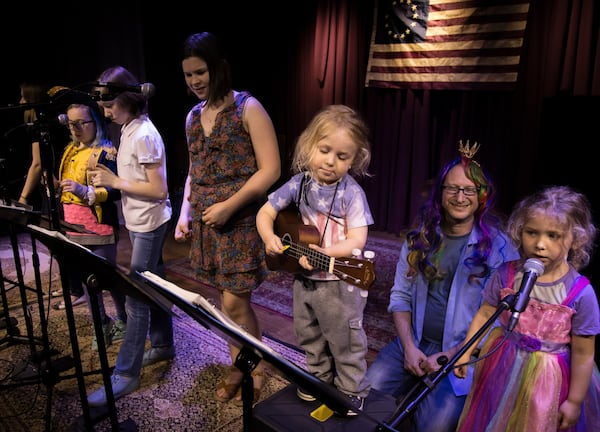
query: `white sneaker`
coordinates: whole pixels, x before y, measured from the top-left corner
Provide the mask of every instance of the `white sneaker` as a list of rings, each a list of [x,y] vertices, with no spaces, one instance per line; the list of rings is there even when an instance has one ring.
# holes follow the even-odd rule
[[[302,388],[298,387],[296,392],[298,397],[302,400],[304,401],[311,402],[316,401],[316,398],[311,394],[303,390]]]
[[[356,416],[360,413],[359,412],[363,410],[364,404],[364,398],[360,397],[361,396],[346,395],[350,400],[351,405],[355,408],[352,409],[347,411],[346,416]]]

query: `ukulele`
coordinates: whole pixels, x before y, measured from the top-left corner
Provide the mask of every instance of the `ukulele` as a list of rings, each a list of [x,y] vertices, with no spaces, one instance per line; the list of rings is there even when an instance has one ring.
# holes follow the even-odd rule
[[[306,245],[320,243],[319,233],[317,228],[311,225],[304,224],[294,204],[279,212],[274,224],[275,232],[281,239],[285,250],[281,255],[273,256],[266,255],[267,267],[271,270],[284,270],[290,273],[299,273],[305,270],[297,261],[303,256],[307,256],[309,262],[314,268],[328,272],[335,275],[342,281],[365,290],[369,289],[375,279],[374,265],[372,261],[351,257],[335,258],[310,248]]]

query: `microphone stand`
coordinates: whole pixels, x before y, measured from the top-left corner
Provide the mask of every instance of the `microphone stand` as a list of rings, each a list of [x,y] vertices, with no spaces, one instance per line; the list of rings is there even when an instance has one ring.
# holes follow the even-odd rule
[[[507,295],[501,302],[495,312],[484,324],[445,365],[436,372],[425,376],[418,382],[398,404],[392,415],[384,424],[377,427],[376,431],[379,432],[386,430],[381,427],[386,425],[390,427],[395,428],[406,420],[409,416],[413,414],[419,403],[434,389],[437,384],[451,372],[455,365],[462,356],[480,337],[486,333],[503,311],[513,309],[516,299],[516,295]],[[411,401],[410,396],[417,391],[420,391]]]
[[[42,167],[42,175],[45,180],[46,195],[50,220],[50,228],[56,231],[60,231],[60,217],[56,197],[56,193],[54,185],[54,177],[52,165],[52,148],[49,129],[44,125],[45,113],[39,111],[39,115],[41,119],[40,124],[40,138],[39,142],[40,148],[40,156]]]
[[[26,123],[9,130],[5,135],[22,126],[27,126],[32,128],[35,138],[39,137],[39,147],[42,172],[42,176],[45,180],[46,197],[48,200],[48,215],[50,219],[50,229],[60,231],[61,227],[59,210],[55,198],[55,192],[53,170],[53,154],[50,129],[51,123],[59,123],[59,119],[53,118],[57,111],[66,107],[68,103],[58,103],[59,96],[55,101],[38,103],[28,103],[4,107],[0,107],[0,115],[6,111],[14,111],[35,110],[37,118],[33,123]]]

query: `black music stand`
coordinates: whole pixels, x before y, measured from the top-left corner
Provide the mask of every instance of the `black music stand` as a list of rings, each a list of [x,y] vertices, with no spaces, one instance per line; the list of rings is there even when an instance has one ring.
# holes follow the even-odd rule
[[[52,394],[53,386],[64,379],[72,378],[74,376],[61,376],[60,373],[72,368],[74,361],[70,356],[55,359],[51,359],[56,352],[50,349],[50,341],[46,316],[44,295],[39,267],[39,258],[37,254],[36,237],[30,229],[30,235],[32,247],[32,257],[36,288],[32,289],[25,284],[20,261],[16,231],[17,227],[26,229],[32,226],[43,230],[32,223],[50,226],[49,219],[44,219],[39,212],[32,211],[13,202],[8,203],[0,205],[0,219],[8,221],[18,281],[16,283],[19,287],[24,316],[27,329],[27,339],[30,345],[31,353],[30,357],[32,370],[23,370],[13,376],[15,383],[1,384],[0,388],[18,387],[43,383],[46,387],[48,392],[46,411],[46,430],[50,429]],[[29,289],[36,293],[39,311],[41,338],[36,338],[33,334],[33,323],[28,310],[29,302],[26,294]],[[76,334],[71,339],[73,350],[80,362]],[[65,229],[82,232],[76,225],[68,224],[63,221],[60,225]],[[65,268],[61,268],[62,285],[65,286],[66,276]],[[74,320],[69,295],[67,307],[71,315],[70,319]],[[42,344],[42,352],[37,352],[35,348],[36,344]],[[2,299],[6,306],[6,297],[3,284]],[[75,329],[74,322],[70,328]]]
[[[3,308],[3,314],[6,325],[6,336],[0,341],[0,345],[5,344],[28,343],[30,348],[32,358],[34,358],[36,353],[36,344],[39,343],[33,335],[33,325],[27,310],[27,287],[24,281],[24,277],[20,259],[17,233],[16,226],[24,226],[37,215],[21,206],[10,202],[10,205],[0,204],[0,220],[5,221],[9,230],[9,234],[13,255],[17,280],[11,280],[4,276],[0,263],[0,291]],[[27,336],[21,336],[15,320],[11,319],[6,292],[15,287],[19,288],[27,334]],[[34,244],[32,250],[34,262],[36,262],[37,253]],[[38,274],[36,271],[36,280]]]
[[[5,317],[7,328],[7,336],[0,343],[14,343],[18,342],[29,343],[31,352],[31,359],[38,363],[46,358],[40,360],[35,348],[36,344],[43,345],[46,353],[49,352],[47,328],[47,323],[44,318],[45,312],[43,293],[39,268],[39,259],[35,239],[31,236],[32,257],[36,288],[34,289],[27,286],[24,281],[24,277],[19,255],[17,227],[24,229],[30,224],[36,224],[47,229],[53,225],[48,216],[43,215],[39,212],[31,210],[30,206],[23,205],[13,200],[8,200],[0,204],[0,220],[7,222],[15,266],[17,280],[13,281],[5,277],[0,267],[2,301],[4,309],[3,313]],[[7,303],[5,281],[14,287],[19,287],[23,312],[27,333],[27,337],[20,336],[18,328],[10,317]],[[42,336],[36,339],[33,334],[33,326],[28,310],[27,290],[35,292],[37,297],[41,322]],[[82,227],[60,220],[59,225],[62,229],[77,232],[89,232]]]
[[[84,376],[98,371],[84,372],[79,351],[75,324],[69,292],[65,292],[66,312],[76,372],[75,377],[78,383],[83,415],[76,423],[77,430],[92,430],[95,423],[110,416],[112,430],[137,430],[131,421],[119,424],[115,405],[115,401],[110,378],[112,370],[109,366],[104,341],[98,303],[96,295],[101,286],[109,286],[113,289],[119,289],[128,295],[137,297],[148,303],[154,302],[154,298],[144,285],[131,278],[105,259],[95,254],[88,249],[70,240],[58,231],[54,231],[33,225],[27,226],[34,237],[46,245],[57,257],[64,287],[69,287],[65,279],[67,272],[66,266],[77,266],[83,274],[88,275],[85,281],[90,295],[91,309],[98,346],[98,351],[101,367],[99,371],[102,375],[107,397],[107,405],[103,407],[90,407],[87,401],[87,394],[84,380]],[[160,306],[168,309],[166,305],[160,303]]]
[[[251,431],[252,425],[253,382],[251,372],[261,360],[272,364],[291,380],[312,394],[334,411],[338,413],[346,413],[353,408],[347,397],[333,386],[322,381],[286,359],[271,348],[244,330],[227,317],[204,297],[196,293],[183,289],[151,272],[146,271],[139,273],[148,283],[148,289],[153,291],[155,296],[164,297],[163,303],[170,303],[174,304],[203,326],[230,342],[240,346],[241,350],[234,364],[243,372],[242,389],[244,432]],[[383,431],[398,432],[386,425],[381,425]],[[370,419],[376,424],[380,424],[376,419]],[[359,415],[369,416],[359,411]]]

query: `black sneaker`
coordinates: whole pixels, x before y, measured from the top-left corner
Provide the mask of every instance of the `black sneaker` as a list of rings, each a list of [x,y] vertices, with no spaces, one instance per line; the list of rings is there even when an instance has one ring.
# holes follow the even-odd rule
[[[302,388],[298,387],[296,392],[298,397],[302,400],[308,402],[312,402],[316,400],[316,398],[311,394],[303,390]]]
[[[360,413],[358,412],[363,410],[364,402],[364,398],[360,397],[361,396],[346,395],[350,400],[350,402],[353,407],[353,409],[348,411],[346,414],[348,416],[356,416]]]

